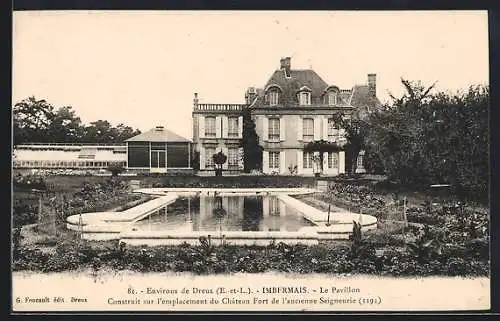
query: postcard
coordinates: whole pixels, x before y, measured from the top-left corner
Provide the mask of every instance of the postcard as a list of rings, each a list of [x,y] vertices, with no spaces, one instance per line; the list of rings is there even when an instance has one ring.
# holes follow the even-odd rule
[[[145,311],[152,312],[360,312],[486,311],[490,310],[489,107],[488,14],[484,11],[17,11],[13,12],[12,290],[12,313]]]

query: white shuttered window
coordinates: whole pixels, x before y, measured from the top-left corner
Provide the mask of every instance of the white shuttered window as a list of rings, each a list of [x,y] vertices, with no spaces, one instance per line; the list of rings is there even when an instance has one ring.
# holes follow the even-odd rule
[[[216,135],[216,117],[205,117],[205,137],[215,137]]]
[[[303,121],[303,131],[302,129],[303,136],[303,140],[306,141],[312,141],[314,138],[314,120],[311,118],[304,118]]]
[[[237,117],[229,117],[228,120],[228,137],[238,137],[239,135],[239,123],[238,125],[239,118]]]
[[[268,139],[271,141],[279,141],[280,139],[280,119],[278,118],[270,118],[268,121]]]

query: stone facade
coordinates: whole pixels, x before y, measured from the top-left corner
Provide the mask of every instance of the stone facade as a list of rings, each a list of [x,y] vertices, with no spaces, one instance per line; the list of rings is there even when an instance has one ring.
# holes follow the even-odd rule
[[[211,156],[215,153],[221,151],[229,158],[222,168],[227,172],[237,173],[243,171],[242,150],[239,146],[242,135],[243,118],[241,114],[245,104],[199,104],[196,93],[193,103],[193,134],[194,150],[199,156],[199,173],[212,175],[215,168]]]
[[[344,132],[341,129],[334,132],[328,130],[328,121],[332,120],[330,110],[287,111],[283,110],[275,111],[272,114],[265,110],[256,110],[253,118],[256,125],[256,131],[259,137],[260,145],[264,148],[263,155],[263,172],[269,174],[275,173],[284,175],[296,173],[300,175],[313,175],[315,163],[309,159],[310,156],[304,155],[304,148],[307,143],[311,141],[323,140],[331,142],[335,142],[341,145],[345,142]],[[345,154],[342,150],[331,155],[323,154],[323,174],[332,175],[337,175],[345,172]],[[308,128],[307,133],[304,133],[304,126],[308,121],[312,126],[312,130]],[[279,135],[273,135],[270,127],[279,128]],[[274,162],[268,158],[272,157],[276,158],[276,153],[279,153],[279,161]],[[313,135],[306,135],[311,132]]]
[[[334,123],[335,114],[341,114],[345,117],[351,117],[352,113],[365,114],[380,105],[376,95],[376,74],[368,74],[368,85],[357,85],[350,89],[341,89],[334,85],[328,84],[314,71],[309,69],[291,69],[291,59],[287,57],[280,60],[280,69],[275,71],[263,89],[251,87],[245,92],[246,104],[199,104],[197,94],[195,94],[193,110],[193,138],[195,149],[200,155],[200,173],[213,173],[213,166],[209,158],[210,154],[221,150],[230,158],[223,168],[229,171],[236,172],[243,170],[243,166],[239,144],[242,134],[243,119],[241,115],[243,108],[249,108],[256,127],[259,143],[263,147],[262,164],[262,171],[266,174],[288,175],[293,174],[308,176],[321,172],[325,176],[335,176],[346,172],[345,153],[342,149],[346,142],[345,131]],[[322,154],[323,163],[319,164],[318,153],[308,153],[303,150],[308,142],[323,140],[336,144],[340,151]],[[364,172],[361,153],[356,172]],[[233,159],[237,153],[239,155],[237,160]]]

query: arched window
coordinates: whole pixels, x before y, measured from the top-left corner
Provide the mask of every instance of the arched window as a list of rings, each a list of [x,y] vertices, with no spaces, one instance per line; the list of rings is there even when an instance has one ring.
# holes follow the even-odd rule
[[[323,99],[325,104],[329,105],[330,106],[334,106],[339,104],[339,93],[340,91],[338,87],[334,85],[331,85],[325,89]]]
[[[265,100],[267,104],[271,106],[275,106],[279,104],[280,100],[280,98],[281,88],[277,85],[273,84],[268,86],[265,90]]]
[[[332,106],[337,105],[338,101],[338,95],[336,91],[329,91],[327,96],[328,98],[328,105]]]

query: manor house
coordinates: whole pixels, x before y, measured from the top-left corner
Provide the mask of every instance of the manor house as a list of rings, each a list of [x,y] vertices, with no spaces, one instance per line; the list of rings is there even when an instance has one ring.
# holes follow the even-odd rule
[[[228,156],[228,161],[222,166],[225,170],[236,174],[243,170],[242,151],[239,145],[243,132],[243,121],[242,112],[244,108],[249,108],[256,127],[259,143],[263,147],[262,162],[263,173],[287,175],[293,173],[306,176],[314,174],[314,153],[304,151],[304,147],[311,141],[325,140],[337,144],[341,150],[334,152],[324,153],[322,166],[324,175],[334,176],[346,172],[345,152],[341,149],[346,144],[345,131],[336,125],[333,117],[337,112],[348,116],[356,113],[362,116],[381,105],[376,95],[376,74],[368,74],[366,84],[356,85],[349,89],[342,89],[334,84],[327,84],[313,69],[293,69],[290,57],[280,59],[280,68],[274,71],[265,85],[261,88],[250,87],[245,92],[245,104],[211,104],[199,103],[198,94],[194,94],[193,119],[193,142],[195,151],[199,153],[200,173],[211,174],[214,169],[212,155],[220,150]],[[358,161],[357,172],[364,172],[361,152]]]

